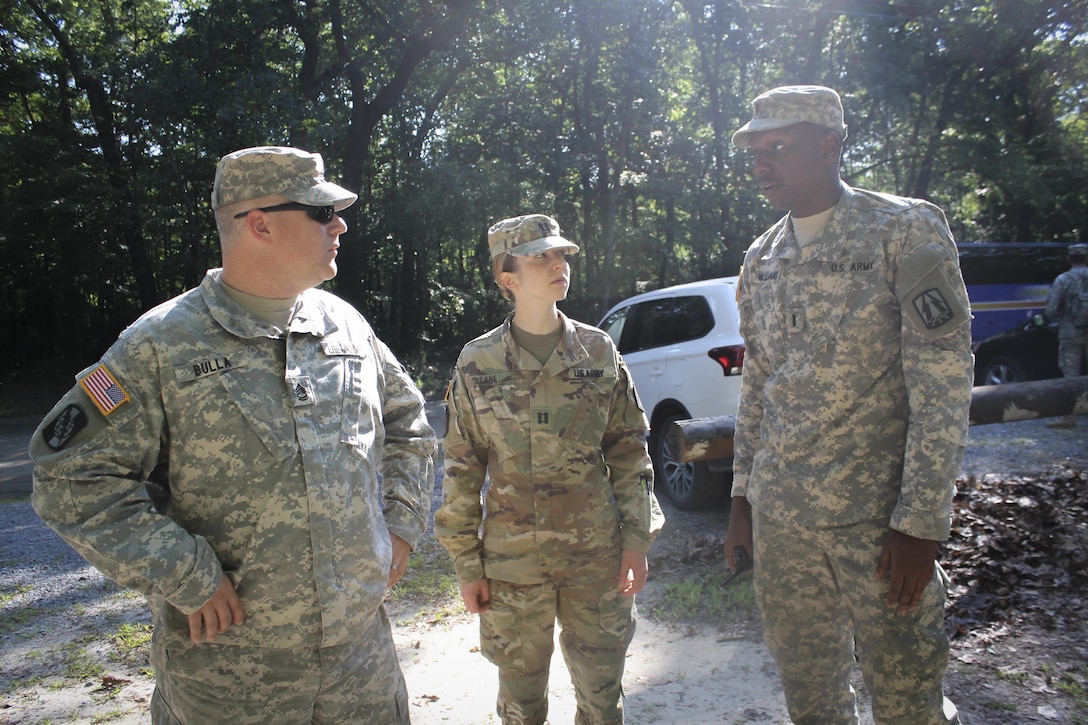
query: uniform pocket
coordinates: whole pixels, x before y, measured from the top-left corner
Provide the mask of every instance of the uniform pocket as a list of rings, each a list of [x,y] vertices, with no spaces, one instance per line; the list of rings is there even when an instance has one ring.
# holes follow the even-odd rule
[[[633,637],[637,614],[634,597],[624,596],[617,590],[613,588],[601,597],[599,604],[600,627],[603,632],[618,639],[629,639]]]
[[[493,609],[480,615],[480,652],[491,663],[500,667],[511,665],[522,660],[521,651],[521,642],[516,620],[517,616],[516,612],[497,612]]]
[[[343,396],[341,414],[341,442],[354,446],[372,448],[375,438],[375,428],[374,411],[370,401],[380,400],[373,383],[378,377],[376,370],[367,358],[359,356],[343,356]]]

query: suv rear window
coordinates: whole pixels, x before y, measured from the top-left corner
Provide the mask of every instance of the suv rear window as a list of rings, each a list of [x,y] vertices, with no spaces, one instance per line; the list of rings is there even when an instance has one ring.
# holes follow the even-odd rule
[[[695,296],[671,297],[647,301],[618,310],[603,321],[602,327],[614,339],[621,354],[639,351],[678,343],[699,338],[708,334],[714,327],[713,315],[705,297]]]

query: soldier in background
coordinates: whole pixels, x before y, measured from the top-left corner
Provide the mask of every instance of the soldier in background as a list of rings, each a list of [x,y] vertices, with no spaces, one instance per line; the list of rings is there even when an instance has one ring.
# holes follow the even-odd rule
[[[1064,377],[1074,377],[1082,375],[1083,365],[1088,359],[1088,244],[1073,244],[1068,247],[1068,259],[1071,269],[1059,275],[1051,286],[1044,315],[1046,320],[1059,322],[1058,329],[1059,346],[1058,363]],[[1077,427],[1076,416],[1071,414],[1047,423],[1048,428],[1073,429]]]
[[[855,695],[848,680],[857,654],[877,725],[933,725],[959,721],[956,709],[943,695],[942,682],[949,651],[943,616],[947,579],[936,562],[938,543],[950,534],[952,496],[966,441],[972,376],[968,302],[953,241],[941,210],[923,201],[874,193],[844,185],[837,170],[846,129],[839,94],[820,86],[786,86],[757,96],[752,120],[733,135],[733,145],[749,151],[756,184],[774,208],[790,212],[753,243],[746,255],[737,293],[746,352],[741,398],[736,423],[733,498],[725,551],[731,566],[736,545],[754,553],[755,585],[767,643],[777,661],[791,718],[800,725],[845,725],[858,723]]]
[[[286,147],[258,147],[227,154],[218,164],[211,198],[222,246],[223,268],[209,271],[200,286],[143,314],[95,364],[83,372],[33,436],[34,507],[43,520],[108,577],[145,595],[153,612],[152,662],[156,683],[151,709],[153,723],[375,723],[409,723],[407,696],[382,599],[404,571],[409,553],[424,531],[433,480],[435,437],[424,416],[424,401],[404,369],[357,311],[341,299],[312,287],[335,277],[339,237],[348,228],[337,212],[354,203],[357,195],[324,179],[321,156]]]
[[[635,631],[634,595],[645,585],[648,567],[646,553],[664,520],[652,489],[652,466],[646,447],[647,422],[628,370],[606,332],[566,318],[555,305],[567,295],[571,270],[566,257],[580,248],[562,237],[556,221],[541,214],[501,220],[488,233],[495,282],[515,309],[502,325],[467,344],[460,354],[448,398],[449,421],[445,438],[444,502],[435,515],[435,533],[453,557],[465,607],[480,615],[481,652],[499,668],[498,714],[505,725],[539,725],[546,721],[548,682],[556,619],[561,624],[560,645],[575,687],[578,723],[623,723],[621,683],[626,651]]]

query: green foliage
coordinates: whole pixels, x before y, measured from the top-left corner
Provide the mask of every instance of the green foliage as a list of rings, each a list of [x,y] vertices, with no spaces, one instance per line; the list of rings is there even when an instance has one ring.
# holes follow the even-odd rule
[[[869,5],[783,0],[770,3],[639,0],[579,0],[557,5],[521,0],[480,0],[281,3],[270,0],[52,0],[0,0],[0,296],[14,349],[0,366],[0,378],[64,377],[92,362],[137,314],[197,283],[206,268],[218,265],[218,240],[207,202],[217,158],[244,145],[289,144],[323,152],[330,176],[361,193],[349,211],[335,290],[366,312],[382,336],[420,375],[441,377],[463,343],[501,321],[506,307],[493,291],[485,238],[488,225],[505,216],[549,212],[584,250],[576,260],[568,313],[594,323],[608,305],[638,289],[737,272],[744,248],[778,213],[766,208],[728,138],[747,119],[752,96],[782,83],[825,83],[843,92],[850,129],[842,169],[850,184],[932,199],[944,208],[959,239],[1083,240],[1088,209],[1088,124],[1084,106],[1088,59],[1088,3],[999,0],[968,4],[937,0]]]
[[[412,621],[425,613],[433,620],[464,611],[451,557],[446,553],[432,536],[425,536],[421,541],[418,550],[410,557],[407,570],[396,586],[387,592],[386,603],[394,620]]]
[[[730,575],[716,571],[697,571],[669,583],[665,586],[663,594],[652,604],[650,611],[654,617],[663,621],[684,622],[704,621],[723,625],[752,621],[756,618],[755,596],[750,577],[742,577],[724,585],[725,578]]]

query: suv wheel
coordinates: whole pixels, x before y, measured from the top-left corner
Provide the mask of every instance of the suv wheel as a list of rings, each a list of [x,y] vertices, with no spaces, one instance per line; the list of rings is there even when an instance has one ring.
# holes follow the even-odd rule
[[[1022,382],[1026,380],[1027,376],[1021,364],[1010,356],[1000,355],[987,362],[984,367],[981,382],[985,385],[997,385]]]
[[[655,480],[655,489],[664,492],[680,510],[691,510],[710,507],[718,501],[725,487],[725,476],[711,471],[704,461],[684,462],[679,459],[677,451],[669,443],[665,434],[672,422],[685,419],[686,416],[675,414],[665,418],[651,433],[651,456],[654,464]]]

